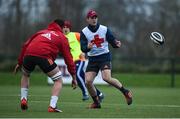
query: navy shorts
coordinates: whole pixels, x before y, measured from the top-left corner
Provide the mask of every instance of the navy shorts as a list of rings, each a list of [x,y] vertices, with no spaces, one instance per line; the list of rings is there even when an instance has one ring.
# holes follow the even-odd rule
[[[23,69],[28,73],[30,73],[34,70],[36,65],[38,65],[43,72],[46,73],[47,73],[51,71],[57,67],[57,64],[53,61],[50,59],[43,58],[35,56],[25,56],[23,60],[23,64],[21,65],[23,65]]]
[[[109,61],[106,61],[102,62],[88,62],[87,69],[86,67],[86,72],[94,72],[98,73],[100,69],[101,70],[110,69],[111,71],[112,67],[111,62]]]

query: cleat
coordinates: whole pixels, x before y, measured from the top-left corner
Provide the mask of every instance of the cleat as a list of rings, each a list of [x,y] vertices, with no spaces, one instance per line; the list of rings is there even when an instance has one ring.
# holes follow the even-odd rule
[[[132,95],[131,91],[128,90],[124,92],[124,95],[126,99],[128,105],[131,105],[132,103]]]
[[[48,108],[48,112],[62,112],[62,111],[58,109],[56,108],[58,107],[54,108],[50,106]]]
[[[99,97],[99,100],[101,103],[104,98],[104,94],[102,93],[100,93],[98,97]]]
[[[100,103],[96,104],[98,103],[92,103],[89,107],[89,109],[100,109],[101,107]]]
[[[84,101],[85,101],[89,99],[89,96],[88,95],[84,95],[82,99]]]
[[[27,100],[24,98],[21,100],[21,109],[23,110],[27,110],[28,108]]]

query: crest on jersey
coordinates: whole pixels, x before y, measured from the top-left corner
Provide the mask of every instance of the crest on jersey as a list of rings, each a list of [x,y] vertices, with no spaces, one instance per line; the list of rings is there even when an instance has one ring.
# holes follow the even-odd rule
[[[42,36],[50,40],[51,40],[51,33],[47,33],[40,35]]]
[[[100,38],[98,34],[97,33],[94,37],[94,39],[90,42],[96,45],[96,47],[102,47],[102,45],[100,45],[104,42],[104,38]]]

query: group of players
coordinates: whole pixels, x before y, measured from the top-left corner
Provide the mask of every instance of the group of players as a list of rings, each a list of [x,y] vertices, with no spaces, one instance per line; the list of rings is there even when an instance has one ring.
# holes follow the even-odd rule
[[[22,110],[28,110],[28,98],[29,80],[31,72],[33,71],[36,65],[38,65],[42,71],[54,81],[54,84],[52,88],[50,103],[48,108],[48,112],[62,112],[62,110],[58,109],[57,105],[59,94],[62,88],[62,74],[56,63],[54,62],[58,54],[61,53],[67,66],[68,70],[72,77],[72,87],[75,89],[78,85],[82,91],[83,100],[89,100],[89,94],[94,102],[88,107],[91,109],[96,109],[101,108],[101,102],[104,97],[103,93],[94,86],[93,82],[99,71],[101,71],[102,78],[104,81],[118,89],[124,96],[126,100],[128,105],[132,104],[132,96],[131,91],[123,87],[120,81],[111,77],[111,68],[112,70],[111,61],[111,54],[109,50],[108,45],[109,43],[114,48],[118,48],[121,46],[121,42],[114,37],[110,30],[107,26],[102,25],[98,23],[98,16],[95,10],[89,10],[86,16],[86,20],[89,25],[82,29],[81,33],[71,32],[71,24],[69,21],[65,21],[57,19],[48,25],[47,29],[42,30],[36,33],[25,42],[23,46],[20,54],[18,58],[18,62],[14,70],[14,74],[21,68],[22,72],[21,83],[21,100],[20,102]],[[85,73],[83,69],[85,63],[85,53],[88,58],[88,63]]]

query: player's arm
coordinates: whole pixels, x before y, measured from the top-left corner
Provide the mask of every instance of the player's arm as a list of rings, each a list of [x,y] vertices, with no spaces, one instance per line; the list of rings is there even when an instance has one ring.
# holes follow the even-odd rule
[[[21,50],[21,54],[20,52],[18,59],[18,63],[21,67],[22,64],[25,52],[28,45],[26,42],[25,45],[24,43]]]
[[[15,67],[13,73],[16,74],[20,68],[22,64],[24,56],[26,49],[32,40],[31,39],[31,38],[27,40],[23,45],[21,49],[21,51],[18,57],[18,62]]]
[[[21,67],[23,60],[26,49],[31,42],[35,37],[39,35],[40,32],[36,34],[31,37],[24,43],[22,47],[21,52],[18,58],[18,63]]]
[[[67,40],[63,39],[65,40],[60,40],[63,41],[59,44],[61,44],[60,49],[61,52],[64,58],[64,60],[67,65],[68,70],[70,74],[74,75],[76,71],[75,70],[75,65],[73,61],[73,58],[70,52],[70,48]]]
[[[119,48],[121,46],[121,42],[114,37],[112,33],[109,29],[107,29],[106,38],[108,42],[109,43],[110,43],[113,48]]]
[[[16,74],[20,68],[22,64],[23,60],[24,54],[28,45],[26,41],[25,45],[24,43],[21,50],[21,53],[20,53],[18,58],[18,62],[15,67],[13,73]]]
[[[89,52],[90,50],[90,49],[87,38],[86,37],[82,31],[80,35],[80,40],[81,50],[85,53]]]
[[[61,43],[59,43],[60,45],[59,49],[61,52],[64,58],[64,60],[67,66],[68,70],[72,77],[72,86],[74,90],[77,86],[76,75],[76,71],[75,67],[76,69],[74,62],[73,63],[73,58],[70,52],[70,48],[68,42],[68,40],[66,39],[62,40],[61,39]]]
[[[15,75],[21,66],[22,65],[24,56],[26,49],[31,42],[38,34],[36,34],[34,35],[27,40],[23,45],[21,49],[21,51],[18,58],[18,62],[15,67],[13,72],[14,72]]]

